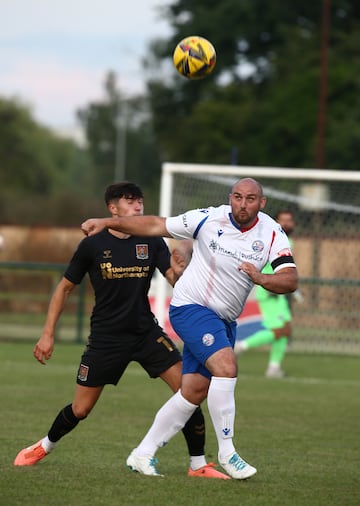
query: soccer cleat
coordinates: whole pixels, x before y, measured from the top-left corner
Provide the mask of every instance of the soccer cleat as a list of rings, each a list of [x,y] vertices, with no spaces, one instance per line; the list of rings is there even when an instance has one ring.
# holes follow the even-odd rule
[[[219,457],[220,464],[225,470],[232,478],[241,480],[249,478],[256,474],[257,470],[246,462],[239,456],[237,452],[232,453],[225,461],[221,462]]]
[[[270,365],[267,369],[265,375],[268,378],[274,378],[281,379],[285,377],[285,373],[281,368],[278,364],[278,366],[274,365]]]
[[[234,352],[236,356],[238,356],[245,352],[246,350],[245,340],[236,340],[235,343],[234,348]]]
[[[41,444],[42,439],[31,446],[20,451],[16,457],[14,461],[14,466],[28,466],[36,464],[39,461],[44,458],[47,454]]]
[[[163,477],[164,475],[158,473],[155,465],[158,461],[154,457],[148,456],[141,456],[134,454],[135,450],[133,450],[127,459],[126,464],[132,471],[138,472],[145,475]]]
[[[214,463],[209,463],[196,470],[194,470],[190,467],[188,471],[188,476],[192,477],[209,478],[222,479],[226,480],[230,479],[230,477],[214,469],[215,465]]]

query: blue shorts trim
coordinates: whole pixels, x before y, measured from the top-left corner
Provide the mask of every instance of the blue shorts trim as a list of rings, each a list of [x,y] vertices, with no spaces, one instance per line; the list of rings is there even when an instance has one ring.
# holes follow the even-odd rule
[[[204,365],[207,359],[217,351],[226,347],[234,347],[236,335],[236,322],[227,322],[223,320],[212,310],[203,306],[193,304],[177,307],[170,305],[169,315],[172,326],[184,343],[183,354],[183,374],[192,373],[199,373],[208,378],[211,378],[211,373]]]

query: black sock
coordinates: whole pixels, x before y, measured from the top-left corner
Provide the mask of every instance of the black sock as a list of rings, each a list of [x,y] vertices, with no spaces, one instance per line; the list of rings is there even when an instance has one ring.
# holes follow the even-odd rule
[[[205,422],[203,412],[199,406],[195,411],[191,417],[187,422],[182,430],[187,443],[188,449],[190,456],[198,456],[205,455]]]
[[[71,431],[76,427],[80,420],[74,415],[71,403],[61,410],[55,419],[48,433],[48,437],[51,442],[56,442],[62,438],[65,435]]]

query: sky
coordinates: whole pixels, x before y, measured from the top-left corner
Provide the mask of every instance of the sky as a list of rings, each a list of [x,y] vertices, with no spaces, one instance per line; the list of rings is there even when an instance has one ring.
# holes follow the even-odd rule
[[[30,107],[36,120],[48,127],[70,134],[76,129],[75,111],[85,106],[91,101],[102,98],[104,80],[108,70],[117,72],[119,88],[128,95],[144,90],[144,77],[141,68],[141,58],[145,56],[148,43],[154,38],[167,36],[171,33],[169,25],[160,16],[158,9],[172,2],[169,0],[0,0],[1,18],[0,43],[0,96],[5,98],[16,97]]]

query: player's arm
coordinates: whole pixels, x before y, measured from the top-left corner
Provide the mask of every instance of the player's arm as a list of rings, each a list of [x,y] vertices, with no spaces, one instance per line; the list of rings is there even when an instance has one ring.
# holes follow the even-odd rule
[[[81,228],[85,234],[89,236],[94,235],[100,232],[104,229],[108,228],[132,235],[158,237],[171,237],[166,228],[166,219],[158,216],[128,216],[126,217],[92,218],[82,223]]]
[[[298,278],[297,269],[294,267],[285,267],[271,274],[265,274],[257,270],[255,266],[248,262],[244,262],[239,268],[239,270],[247,274],[255,284],[259,285],[271,292],[278,294],[282,294],[294,292],[297,288],[298,284]]]
[[[63,310],[70,293],[72,292],[76,285],[63,277],[57,286],[51,298],[48,309],[45,324],[40,338],[34,348],[33,352],[34,358],[44,365],[46,360],[50,359],[54,348],[54,338],[56,325]]]

